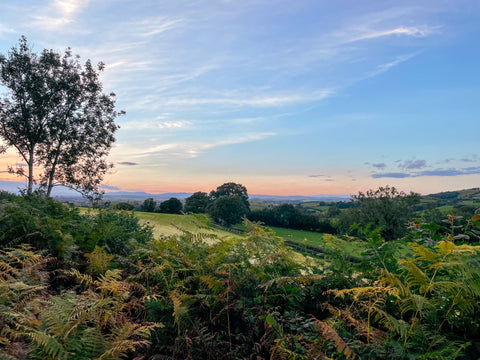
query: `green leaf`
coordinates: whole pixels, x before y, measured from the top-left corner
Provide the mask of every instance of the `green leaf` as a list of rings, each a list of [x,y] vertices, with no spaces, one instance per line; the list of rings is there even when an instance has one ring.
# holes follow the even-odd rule
[[[274,326],[276,323],[274,316],[272,314],[268,314],[266,317],[266,321],[269,326]]]

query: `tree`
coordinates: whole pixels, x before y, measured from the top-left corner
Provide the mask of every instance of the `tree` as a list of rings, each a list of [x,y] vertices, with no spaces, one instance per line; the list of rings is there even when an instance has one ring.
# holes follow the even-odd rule
[[[369,190],[365,193],[359,192],[359,194],[353,196],[354,207],[344,210],[339,217],[339,227],[341,231],[348,232],[359,225],[365,229],[369,226],[373,231],[373,228],[379,228],[381,234],[386,241],[399,238],[405,235],[407,231],[407,224],[413,218],[415,205],[419,203],[420,199],[418,194],[412,192],[409,194],[397,191],[396,187],[380,187],[376,190]]]
[[[212,209],[212,215],[215,221],[223,223],[228,226],[232,224],[238,223],[249,211],[245,203],[243,198],[237,195],[231,196],[222,196],[215,200]]]
[[[115,204],[114,208],[118,210],[132,211],[135,209],[135,205],[132,204],[127,202],[120,202],[116,204]]]
[[[182,210],[183,206],[180,200],[176,198],[173,197],[161,203],[160,206],[159,210],[161,213],[180,214]]]
[[[203,192],[196,192],[189,197],[185,199],[185,203],[184,210],[185,212],[200,213],[206,213],[207,211],[207,207],[211,204],[211,200],[207,193]]]
[[[115,94],[103,94],[98,72],[104,71],[104,64],[100,62],[96,68],[88,59],[82,67],[78,56],[73,56],[69,47],[63,55],[50,50],[44,49],[39,56],[31,51],[26,38],[22,36],[17,47],[13,47],[7,57],[0,54],[0,82],[9,91],[7,97],[0,99],[0,136],[8,147],[13,147],[27,164],[27,174],[23,167],[9,168],[10,172],[27,177],[27,194],[31,194],[37,182],[49,197],[54,186],[61,185],[74,189],[91,198],[101,194],[98,187],[107,171],[113,166],[105,160],[115,139],[114,134],[118,127],[114,122],[115,118],[125,112],[115,110]],[[34,170],[37,166],[42,173],[35,179]]]
[[[141,210],[145,212],[154,212],[156,207],[156,201],[152,198],[147,198],[143,203],[141,207]]]
[[[216,191],[212,190],[209,196],[215,201],[223,196],[239,196],[249,211],[250,205],[248,199],[248,195],[246,187],[240,184],[229,182],[217,187]]]

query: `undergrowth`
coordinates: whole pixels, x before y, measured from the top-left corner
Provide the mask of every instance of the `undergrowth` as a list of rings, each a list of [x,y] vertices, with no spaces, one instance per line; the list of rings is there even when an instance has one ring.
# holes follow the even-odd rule
[[[151,229],[140,225],[132,213],[117,211],[81,214],[74,208],[43,198],[24,198],[0,194],[0,358],[7,359],[338,359],[478,359],[480,286],[479,246],[460,242],[461,229],[456,228],[433,240],[424,225],[412,226],[408,255],[398,258],[397,243],[384,242],[375,230],[368,235],[367,248],[360,263],[351,263],[342,256],[330,256],[325,261],[306,257],[301,261],[271,230],[248,223],[246,236],[220,239],[211,234],[186,232],[180,236],[153,239]],[[480,217],[474,218],[468,224],[472,233]]]

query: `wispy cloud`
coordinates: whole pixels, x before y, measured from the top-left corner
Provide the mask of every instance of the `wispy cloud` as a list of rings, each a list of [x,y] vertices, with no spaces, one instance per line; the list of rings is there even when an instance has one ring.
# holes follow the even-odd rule
[[[370,177],[375,178],[404,178],[411,177],[412,175],[408,173],[394,172],[390,172],[392,173],[380,173],[374,174]]]
[[[465,162],[478,162],[479,160],[479,158],[477,154],[472,154],[474,155],[465,156],[464,158],[460,159],[460,161]]]
[[[37,10],[38,12],[33,15],[33,24],[42,30],[51,31],[60,29],[72,23],[77,15],[84,9],[87,8],[91,0],[54,0],[49,2],[49,4],[44,7]]]
[[[269,107],[282,106],[314,101],[319,101],[331,96],[335,92],[332,90],[327,90],[318,91],[313,94],[294,94],[270,96],[242,97],[227,97],[205,98],[183,98],[179,97],[175,98],[169,98],[164,100],[164,105],[183,106],[210,105],[250,106],[255,107]]]
[[[6,26],[2,24],[0,24],[0,35],[5,34],[12,33],[16,33],[16,32],[13,28]]]
[[[193,121],[174,121],[176,120],[168,121],[149,120],[145,121],[134,121],[121,124],[121,129],[126,130],[149,130],[160,129],[169,130],[190,129],[193,125]]]
[[[118,165],[135,166],[139,165],[139,163],[133,162],[131,162],[125,161],[123,162],[117,162]]]
[[[383,29],[378,29],[355,27],[351,28],[348,32],[343,33],[345,43],[349,43],[358,41],[395,36],[423,37],[429,36],[438,32],[440,28],[439,26],[435,26],[421,25],[423,26],[413,27],[399,26],[399,27]]]
[[[53,6],[63,15],[68,17],[73,15],[80,11],[82,9],[88,6],[88,5],[91,0],[54,0],[53,2]]]
[[[114,149],[113,153],[117,156],[127,156],[133,159],[153,156],[162,158],[162,160],[171,160],[181,158],[193,158],[197,157],[204,151],[218,147],[226,146],[245,143],[259,141],[276,135],[276,133],[270,132],[266,132],[264,133],[256,133],[246,134],[228,139],[224,139],[207,142],[190,142],[168,143],[144,148],[133,145],[124,144]]]
[[[402,163],[399,164],[398,167],[404,169],[421,169],[427,167],[426,160],[407,160]]]
[[[403,172],[383,173],[378,173],[371,176],[373,178],[392,178],[425,177],[437,176],[442,177],[450,177],[466,175],[473,175],[480,174],[480,167],[467,167],[469,168],[457,169],[443,169],[427,170],[419,172],[409,173]]]
[[[402,63],[407,61],[417,55],[415,54],[408,54],[404,55],[398,56],[394,59],[386,63],[375,66],[377,67],[372,71],[368,72],[363,76],[359,78],[359,80],[368,78],[376,76],[386,72],[392,68]]]
[[[123,25],[128,28],[129,35],[136,36],[147,37],[157,35],[181,26],[185,19],[162,16],[152,17],[135,21],[127,22]]]
[[[388,166],[384,163],[374,163],[370,165],[378,169],[383,169],[387,167]]]

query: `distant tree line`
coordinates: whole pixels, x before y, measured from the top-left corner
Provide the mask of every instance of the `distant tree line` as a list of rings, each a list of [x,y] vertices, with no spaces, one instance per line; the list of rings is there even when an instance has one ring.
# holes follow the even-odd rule
[[[266,225],[300,230],[334,234],[346,234],[366,239],[372,231],[378,232],[386,241],[400,238],[406,235],[409,223],[414,219],[420,200],[420,195],[413,193],[408,194],[398,191],[393,187],[380,187],[376,190],[369,190],[353,196],[351,202],[339,202],[333,203],[319,202],[320,206],[328,206],[327,210],[320,213],[311,213],[312,209],[300,204],[284,204],[251,210],[246,187],[240,184],[231,182],[225,183],[209,193],[201,192],[196,192],[186,199],[184,206],[178,198],[171,198],[158,204],[152,197],[147,199],[136,209],[141,211],[177,214],[184,213],[202,213],[210,215],[213,221],[226,226],[230,226],[241,222],[244,217],[251,221],[260,222]],[[135,209],[135,205],[125,202],[121,202],[113,206],[117,209],[130,211]],[[467,219],[472,214],[474,210],[464,206],[456,211]],[[440,215],[431,210],[424,214],[426,221],[430,218],[440,219]]]
[[[335,234],[336,230],[330,223],[328,220],[321,220],[319,216],[303,213],[296,207],[291,204],[284,204],[277,206],[272,206],[262,209],[250,212],[247,216],[250,221],[262,222],[270,226],[276,226],[300,230],[313,231]]]
[[[156,201],[152,198],[147,198],[139,208],[140,211],[149,212],[167,213],[172,214],[181,214],[183,207],[183,203],[177,198],[173,197],[169,199],[159,203],[158,206]]]

